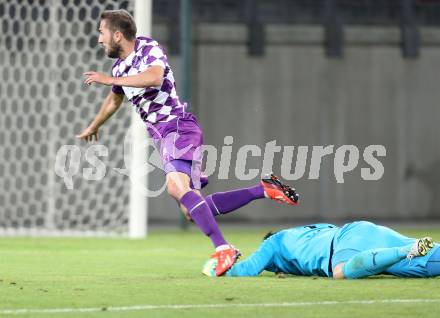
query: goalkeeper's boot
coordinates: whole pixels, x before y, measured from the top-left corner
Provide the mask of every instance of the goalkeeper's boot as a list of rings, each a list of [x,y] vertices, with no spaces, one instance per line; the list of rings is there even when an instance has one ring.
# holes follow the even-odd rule
[[[407,255],[407,259],[412,259],[419,256],[424,256],[432,249],[434,245],[433,240],[431,237],[422,237],[424,238],[417,239],[410,249]]]
[[[279,179],[279,178],[272,174],[263,177],[261,183],[263,185],[265,196],[271,199],[282,203],[286,203],[290,205],[297,205],[299,200],[299,196],[296,192],[294,188],[293,188],[288,185],[283,184]]]
[[[211,258],[217,259],[217,263],[215,268],[215,272],[216,276],[221,276],[227,271],[231,268],[241,255],[240,251],[231,245],[228,248],[218,251],[211,255]]]
[[[202,273],[207,276],[212,277],[217,277],[216,272],[215,274],[215,269],[217,265],[217,259],[213,258],[210,258],[209,260],[205,262],[202,269]]]

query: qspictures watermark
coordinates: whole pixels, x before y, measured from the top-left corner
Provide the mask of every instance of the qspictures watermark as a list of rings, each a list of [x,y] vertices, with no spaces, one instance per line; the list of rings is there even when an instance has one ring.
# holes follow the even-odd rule
[[[280,174],[286,180],[298,180],[305,178],[310,180],[319,179],[321,167],[324,159],[333,161],[333,174],[337,183],[344,183],[344,176],[355,171],[360,164],[360,178],[369,181],[380,180],[384,174],[384,166],[380,159],[386,156],[386,148],[382,145],[369,145],[361,149],[355,145],[343,145],[339,146],[331,145],[300,146],[286,145],[282,146],[277,144],[276,140],[269,141],[262,147],[255,145],[243,145],[237,149],[233,146],[234,140],[233,136],[225,136],[223,145],[219,148],[212,145],[203,145],[199,150],[204,159],[204,169],[201,173],[209,177],[218,171],[216,178],[221,179],[235,178],[239,180],[250,180],[274,171],[274,163],[276,156],[281,156]],[[109,151],[104,145],[94,144],[86,148],[75,145],[64,145],[57,151],[55,166],[55,173],[62,179],[67,189],[73,189],[74,185],[73,178],[81,175],[83,179],[97,181],[102,180],[107,174],[109,169],[101,159],[108,157]],[[145,161],[140,165],[133,168],[130,163],[133,146],[130,136],[130,131],[126,133],[123,150],[124,165],[113,170],[130,178],[144,177],[156,169],[163,170],[161,151],[164,147],[169,152],[177,152],[177,159],[184,150],[175,148],[173,143],[179,136],[168,137],[155,143],[148,139],[141,145],[137,145],[138,156],[145,154]],[[148,196],[158,196],[167,188],[163,184],[160,190],[143,189],[143,193]],[[261,168],[248,168],[248,161],[252,157],[262,160]],[[135,169],[134,174],[130,173],[130,169]]]

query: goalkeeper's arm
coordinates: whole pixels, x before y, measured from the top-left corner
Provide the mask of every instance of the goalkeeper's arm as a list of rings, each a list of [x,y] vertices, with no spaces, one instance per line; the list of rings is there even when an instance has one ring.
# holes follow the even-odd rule
[[[274,246],[275,241],[268,239],[262,243],[257,251],[244,260],[237,263],[226,273],[226,276],[257,276],[269,266],[272,262],[274,255],[275,251]]]

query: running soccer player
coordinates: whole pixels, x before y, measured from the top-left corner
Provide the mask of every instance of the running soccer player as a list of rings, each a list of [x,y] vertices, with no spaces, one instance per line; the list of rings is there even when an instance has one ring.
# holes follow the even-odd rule
[[[218,260],[215,273],[221,275],[232,266],[239,256],[239,251],[227,243],[219,229],[215,219],[216,215],[229,213],[256,199],[266,197],[295,206],[298,200],[295,190],[281,183],[273,174],[254,187],[213,194],[203,198],[199,190],[207,184],[207,179],[201,176],[201,146],[203,142],[203,135],[199,124],[194,115],[186,111],[186,103],[182,103],[177,96],[173,74],[163,50],[156,40],[145,37],[136,37],[136,25],[131,15],[126,10],[112,10],[101,13],[98,42],[103,46],[108,57],[117,59],[112,68],[112,76],[92,71],[85,73],[85,84],[102,84],[112,87],[94,120],[78,137],[87,141],[98,140],[98,128],[115,113],[126,96],[146,125],[148,131],[161,155],[166,175],[167,191],[178,203],[183,212],[210,238],[216,250],[212,257]]]
[[[338,279],[351,279],[362,278],[378,274],[388,274],[401,277],[427,277],[440,276],[440,245],[433,242],[431,237],[420,238],[416,240],[405,236],[389,228],[364,221],[357,221],[340,227],[330,224],[319,224],[297,227],[267,234],[259,249],[245,260],[235,263],[231,269],[226,272],[225,276],[256,276],[265,270],[270,272],[291,274],[302,276],[313,276],[332,277]],[[212,266],[216,264],[214,259],[206,263],[202,272],[208,276],[213,276]]]

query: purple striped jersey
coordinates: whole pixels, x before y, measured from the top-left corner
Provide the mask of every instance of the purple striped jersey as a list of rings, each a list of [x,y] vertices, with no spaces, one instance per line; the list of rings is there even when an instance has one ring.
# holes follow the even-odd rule
[[[167,58],[158,42],[150,38],[144,37],[137,37],[134,51],[123,60],[119,58],[112,67],[112,76],[119,77],[134,75],[144,71],[151,66],[161,66],[164,70],[164,78],[161,86],[152,87],[138,88],[122,86],[113,86],[112,91],[117,94],[124,94],[133,105],[143,121],[152,124],[168,122],[174,118],[182,116],[186,104],[181,103],[176,93],[175,82],[172,71],[167,61]]]

